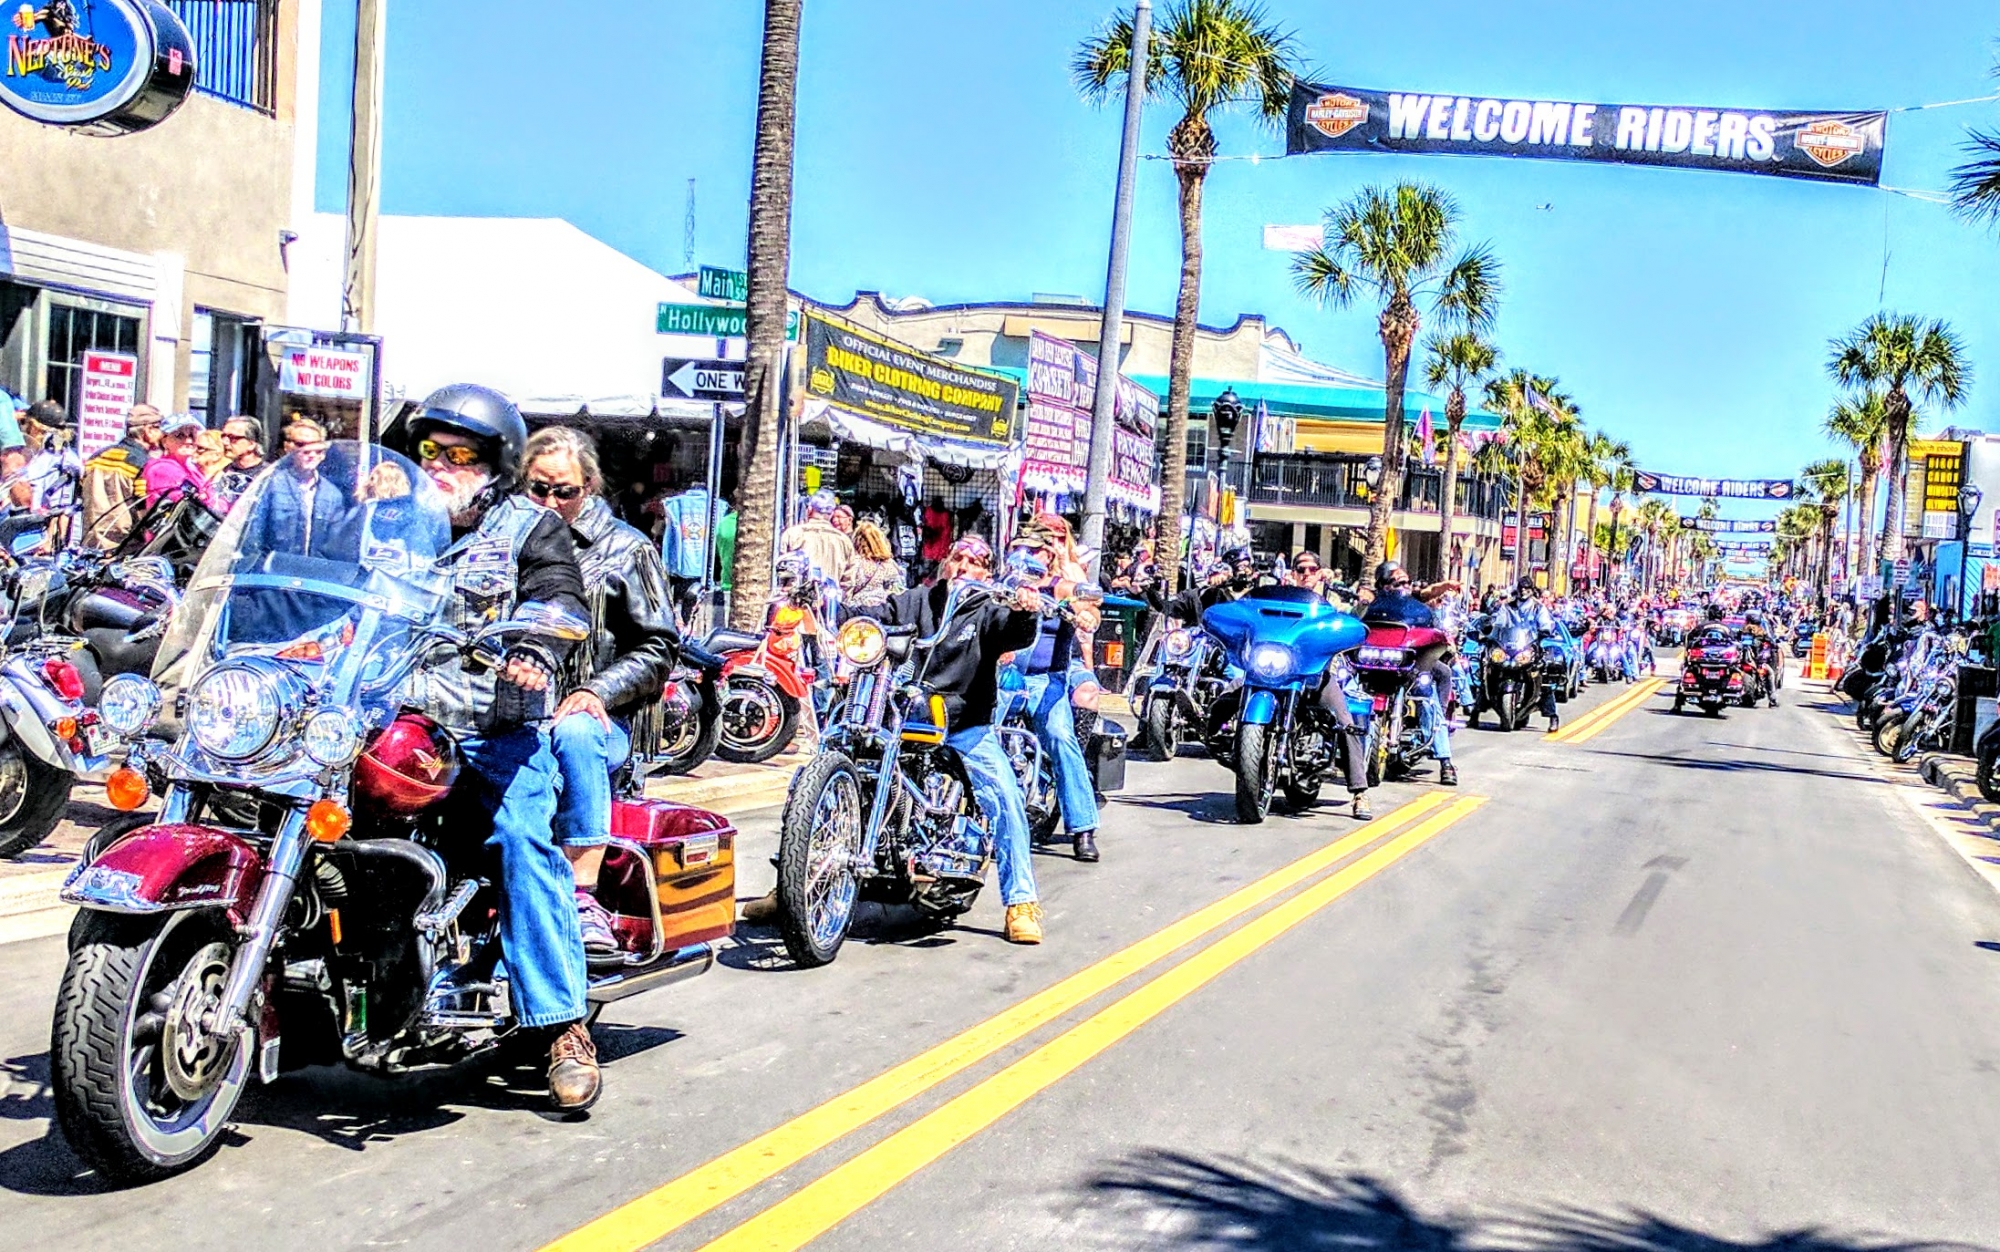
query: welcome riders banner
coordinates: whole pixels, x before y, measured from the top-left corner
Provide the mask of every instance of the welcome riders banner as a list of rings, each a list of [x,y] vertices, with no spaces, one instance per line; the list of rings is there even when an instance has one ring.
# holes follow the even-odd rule
[[[1726,480],[1673,476],[1636,470],[1633,477],[1635,489],[1642,493],[1727,498],[1766,499],[1782,500],[1794,498],[1797,490],[1792,480]]]
[[[1882,112],[1803,112],[1695,106],[1654,106],[1399,93],[1297,82],[1293,87],[1288,118],[1288,156],[1333,151],[1461,154],[1594,161],[1759,174],[1874,186],[1880,179],[1887,114]]]
[[[1770,533],[1776,531],[1776,520],[1753,520],[1709,518],[1682,515],[1678,521],[1682,528],[1700,531],[1724,533]]]

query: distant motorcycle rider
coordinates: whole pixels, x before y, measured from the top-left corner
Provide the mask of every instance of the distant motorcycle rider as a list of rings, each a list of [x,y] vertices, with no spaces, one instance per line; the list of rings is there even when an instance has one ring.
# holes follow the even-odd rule
[[[500,934],[515,1019],[523,1029],[550,1034],[548,1077],[551,1100],[560,1111],[589,1108],[602,1088],[594,1046],[585,1023],[587,978],[571,868],[553,834],[560,776],[546,729],[548,701],[572,645],[537,637],[515,642],[497,671],[457,660],[423,672],[414,696],[417,707],[454,733],[481,803],[492,819],[486,845],[497,853],[501,883]],[[584,616],[584,588],[570,534],[561,517],[514,493],[528,436],[520,412],[505,396],[485,387],[458,383],[433,392],[408,423],[415,459],[446,498],[454,540],[438,564],[452,581],[451,624],[469,632],[510,617],[531,601]]]
[[[1745,612],[1743,635],[1750,641],[1750,651],[1754,655],[1769,707],[1778,707],[1773,663],[1776,653],[1776,645],[1769,631],[1765,628],[1763,613],[1755,609]]]
[[[1383,561],[1375,572],[1375,595],[1362,613],[1363,623],[1393,623],[1407,626],[1436,628],[1436,617],[1428,603],[1459,589],[1455,583],[1432,584],[1415,593],[1410,575],[1395,561]],[[1418,698],[1420,715],[1428,731],[1432,753],[1440,761],[1440,785],[1458,786],[1458,775],[1453,761],[1445,702],[1451,686],[1450,648],[1441,648],[1423,666],[1419,677],[1429,681],[1418,683],[1412,693]]]
[[[1241,598],[1254,588],[1258,577],[1252,552],[1246,547],[1236,547],[1226,552],[1207,569],[1204,587],[1186,587],[1170,600],[1156,598],[1155,608],[1171,620],[1191,625],[1199,625],[1203,612],[1217,604],[1232,602]]]
[[[1541,601],[1538,589],[1532,578],[1525,576],[1518,580],[1513,598],[1493,613],[1489,623],[1489,631],[1496,636],[1510,628],[1526,626],[1533,630],[1538,640],[1554,633],[1556,625],[1553,615]],[[1541,685],[1539,710],[1546,719],[1548,732],[1552,733],[1561,727],[1560,717],[1557,711],[1554,686],[1546,682]]]

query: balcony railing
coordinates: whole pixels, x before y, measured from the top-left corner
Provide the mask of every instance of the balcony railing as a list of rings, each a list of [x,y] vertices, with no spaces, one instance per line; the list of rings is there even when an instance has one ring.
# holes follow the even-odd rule
[[[1249,469],[1247,494],[1253,504],[1323,507],[1368,508],[1371,498],[1366,479],[1367,458],[1359,456],[1267,453],[1256,456]],[[1456,510],[1462,515],[1497,521],[1507,512],[1508,486],[1498,480],[1461,474],[1456,484]],[[1443,470],[1413,465],[1406,470],[1396,508],[1402,512],[1439,513],[1442,494]]]

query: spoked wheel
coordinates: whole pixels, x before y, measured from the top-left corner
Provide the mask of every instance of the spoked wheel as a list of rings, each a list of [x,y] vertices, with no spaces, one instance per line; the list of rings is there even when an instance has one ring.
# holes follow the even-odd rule
[[[721,719],[716,709],[697,698],[688,706],[667,709],[660,737],[657,762],[658,772],[670,775],[686,774],[716,753],[721,735]]]
[[[778,866],[778,927],[789,954],[798,965],[809,968],[826,965],[835,958],[847,935],[858,890],[854,860],[862,844],[863,806],[859,776],[853,762],[841,752],[827,752],[809,762],[794,781],[781,820]]]
[[[777,755],[792,741],[801,708],[798,701],[766,679],[738,673],[727,679],[721,697],[718,756],[736,763],[759,763]]]
[[[1928,738],[1928,724],[1914,724],[1906,723],[1894,746],[1890,759],[1900,764],[1905,763],[1914,758]]]
[[[59,994],[51,1043],[52,1082],[59,1124],[72,1149],[111,1182],[122,1185],[151,1181],[190,1168],[213,1152],[249,1080],[253,1048],[247,1029],[228,1039],[211,1036],[202,1026],[220,997],[234,951],[232,932],[216,914],[184,912],[138,918],[94,913],[78,928]]]
[[[1236,776],[1236,809],[1238,821],[1243,824],[1260,824],[1268,813],[1275,791],[1276,763],[1274,759],[1272,726],[1245,723],[1238,730]]]
[[[40,844],[57,825],[67,806],[75,776],[47,764],[25,752],[18,741],[10,737],[0,744],[0,858],[12,858]]]

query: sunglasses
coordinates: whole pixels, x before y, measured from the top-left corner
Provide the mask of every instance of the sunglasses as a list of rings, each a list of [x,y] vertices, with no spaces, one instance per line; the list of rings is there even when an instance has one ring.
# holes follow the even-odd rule
[[[1390,581],[1388,585],[1393,588],[1408,587],[1412,585],[1408,578],[1403,578]]]
[[[545,499],[551,497],[563,501],[575,500],[583,494],[584,488],[578,485],[558,485],[539,480],[529,480],[526,485],[527,493],[537,499]]]
[[[426,463],[442,460],[451,466],[463,468],[478,464],[482,458],[478,448],[467,445],[443,445],[431,439],[423,439],[415,446],[419,461]]]

